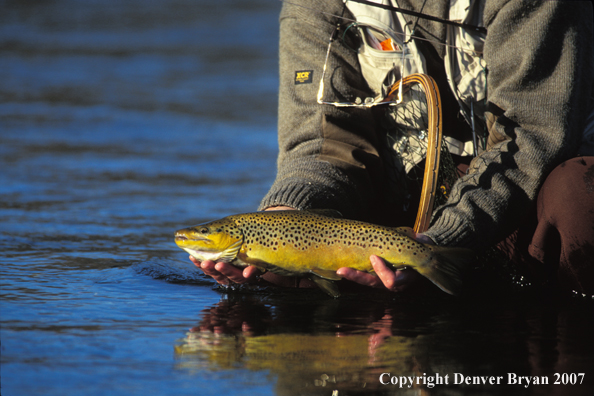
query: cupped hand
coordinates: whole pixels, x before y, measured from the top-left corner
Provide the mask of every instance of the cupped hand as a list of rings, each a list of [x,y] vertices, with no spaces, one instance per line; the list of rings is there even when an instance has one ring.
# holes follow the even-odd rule
[[[384,287],[391,291],[403,291],[423,277],[418,272],[411,270],[393,270],[385,263],[383,259],[375,255],[371,255],[370,260],[376,276],[367,272],[360,271],[346,267],[339,268],[336,273],[343,278],[366,286],[380,288]],[[416,241],[427,244],[435,244],[430,238],[420,233],[414,233],[412,229],[407,231]]]
[[[383,259],[375,255],[371,255],[370,260],[376,275],[346,267],[339,268],[336,273],[343,278],[366,286],[380,288],[384,287],[392,291],[403,291],[420,276],[416,271],[406,270],[397,270],[395,271],[386,265]]]
[[[223,262],[216,263],[210,260],[208,260],[201,262],[190,255],[190,259],[194,264],[194,265],[203,271],[207,275],[212,277],[219,284],[227,286],[233,283],[242,284],[255,279],[261,273],[255,266],[250,266],[243,268],[238,268],[230,264]]]

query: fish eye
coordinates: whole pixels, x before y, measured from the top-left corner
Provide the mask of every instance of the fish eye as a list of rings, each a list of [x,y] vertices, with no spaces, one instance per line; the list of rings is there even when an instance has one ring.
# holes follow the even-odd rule
[[[205,234],[209,232],[209,231],[208,227],[200,227],[198,230],[199,233]]]

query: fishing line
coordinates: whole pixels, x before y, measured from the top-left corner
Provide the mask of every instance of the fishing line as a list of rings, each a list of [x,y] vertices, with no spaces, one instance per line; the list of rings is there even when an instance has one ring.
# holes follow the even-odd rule
[[[318,13],[347,21],[352,23],[348,26],[349,30],[353,26],[359,25],[359,23],[354,19],[302,5],[289,0],[277,0],[281,2],[289,4]],[[413,39],[427,42],[438,45],[441,45],[452,48],[465,53],[477,55],[482,54],[482,51],[478,51],[460,47],[454,45],[439,41],[416,36],[414,36]],[[482,33],[486,33],[486,29],[484,28],[477,27],[473,25],[460,24],[455,22],[441,19],[427,15],[429,17],[437,19],[438,22],[447,23],[444,21],[451,22],[447,24],[456,25],[462,27],[468,27]],[[390,32],[401,37],[404,42],[408,36],[404,33],[398,32],[390,28]],[[407,14],[413,13],[412,11],[402,10],[393,6],[393,11],[400,12]],[[379,4],[371,3],[367,3],[371,5],[381,6]],[[419,17],[422,19],[431,19],[429,18],[425,18]],[[352,2],[356,0],[348,0]],[[362,0],[357,2],[363,2]]]
[[[486,33],[487,32],[486,28],[473,25],[469,24],[461,23],[429,15],[388,5],[380,4],[372,2],[365,0],[347,0],[363,4],[392,11],[401,13],[407,15],[415,16],[418,18],[425,19],[441,23],[474,30],[478,32]]]
[[[420,17],[418,15],[417,18],[411,30],[411,34],[409,38],[406,42],[404,42],[405,45],[409,43],[415,36],[416,26],[417,28]],[[422,12],[424,8],[427,0],[424,0],[422,6],[421,5],[421,10]]]

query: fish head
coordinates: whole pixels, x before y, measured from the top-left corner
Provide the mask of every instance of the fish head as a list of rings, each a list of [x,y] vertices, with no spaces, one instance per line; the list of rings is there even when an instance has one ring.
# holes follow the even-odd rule
[[[234,260],[240,250],[243,243],[243,234],[240,229],[232,219],[228,218],[219,220],[186,228],[176,231],[175,236],[175,241],[178,246],[200,261],[210,260],[218,262],[230,262]]]

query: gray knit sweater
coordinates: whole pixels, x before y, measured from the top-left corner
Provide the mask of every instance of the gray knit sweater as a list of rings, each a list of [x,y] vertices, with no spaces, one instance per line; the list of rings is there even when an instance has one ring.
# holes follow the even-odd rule
[[[553,168],[576,154],[588,111],[592,103],[594,77],[592,11],[590,2],[560,1],[485,0],[483,20],[488,31],[483,52],[489,70],[487,84],[489,148],[472,162],[469,174],[456,183],[446,204],[435,210],[430,229],[426,232],[437,244],[463,246],[481,250],[498,242],[519,226],[533,207],[540,186]],[[333,208],[342,212],[346,217],[396,225],[409,225],[394,217],[394,192],[388,183],[373,111],[321,105],[316,102],[317,91],[330,35],[337,24],[346,22],[335,15],[351,18],[341,1],[300,0],[301,7],[292,2],[284,4],[281,16],[280,44],[279,133],[278,176],[259,209],[284,204],[298,209],[317,208]],[[346,100],[372,95],[361,74],[356,53],[350,47],[334,42],[329,61],[329,70],[333,70],[331,87],[325,87]],[[418,20],[418,33],[437,41],[444,41],[446,27],[437,22]],[[423,13],[447,18],[448,0],[427,1]],[[419,11],[423,0],[398,1],[401,7]],[[444,47],[436,43],[429,50],[441,60]],[[311,82],[296,79],[297,72],[310,71]],[[443,93],[448,87],[442,83],[440,89]]]

